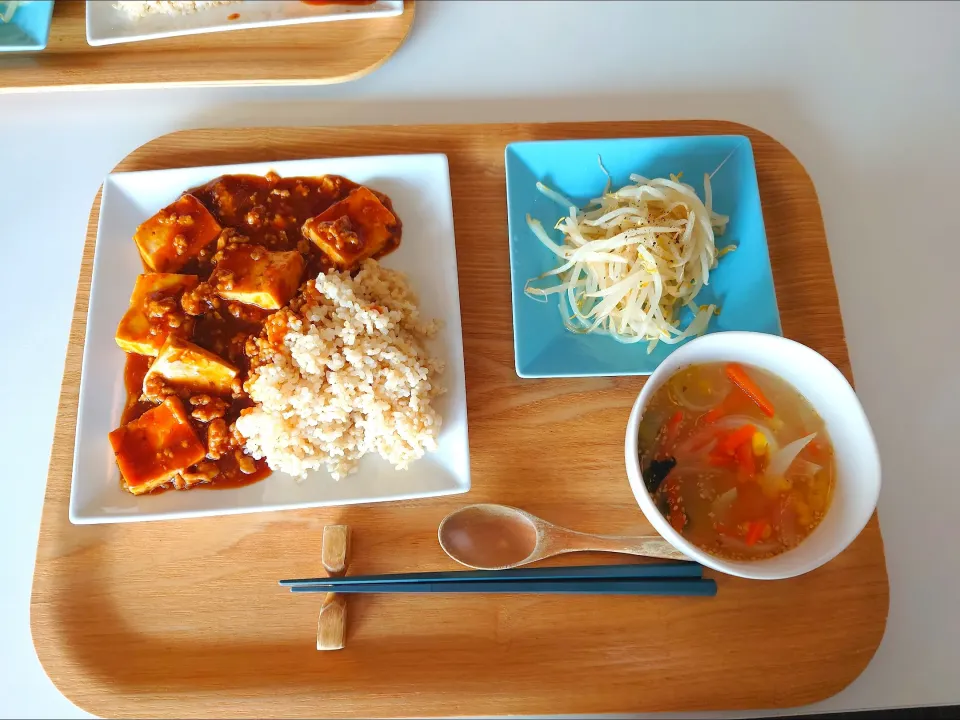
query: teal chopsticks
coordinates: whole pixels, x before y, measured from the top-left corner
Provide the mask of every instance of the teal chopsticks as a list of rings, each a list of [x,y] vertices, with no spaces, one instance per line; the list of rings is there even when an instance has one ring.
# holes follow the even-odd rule
[[[497,571],[466,571],[323,578],[288,579],[280,581],[280,585],[290,588],[293,593],[339,592],[343,593],[499,593],[712,596],[716,594],[715,581],[702,578],[702,566],[687,562],[594,566],[534,568]]]
[[[588,595],[661,595],[684,596],[715,596],[717,587],[713,580],[701,579],[674,579],[606,580],[582,579],[574,580],[504,581],[417,583],[344,584],[331,586],[314,585],[290,588],[293,593],[335,592],[352,594],[369,593],[409,594],[416,593],[555,594]]]

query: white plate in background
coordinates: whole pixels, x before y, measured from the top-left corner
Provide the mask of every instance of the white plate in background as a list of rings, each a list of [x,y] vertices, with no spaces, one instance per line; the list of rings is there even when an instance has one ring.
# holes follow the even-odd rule
[[[88,0],[86,4],[86,31],[88,44],[95,46],[214,32],[318,22],[396,16],[403,12],[403,0],[377,0],[373,4],[360,5],[342,4],[312,5],[295,0],[243,0],[242,2],[203,8],[191,13],[175,15],[151,14],[142,18],[131,17],[128,13],[116,7],[116,0]],[[233,15],[240,15],[235,20],[228,19]]]
[[[437,154],[302,160],[110,174],[104,181],[92,276],[80,389],[69,517],[79,524],[171,519],[430,497],[467,492],[470,487],[469,455],[461,319],[449,173],[446,156]],[[125,353],[115,344],[115,330],[128,305],[135,279],[144,270],[132,237],[138,225],[188,190],[224,174],[246,173],[263,175],[270,169],[285,177],[338,174],[387,194],[404,226],[400,248],[382,259],[384,266],[405,272],[417,297],[423,318],[442,322],[437,336],[429,345],[429,351],[446,364],[438,382],[447,390],[433,402],[443,419],[438,450],[411,464],[409,470],[399,471],[379,457],[363,457],[356,473],[337,482],[320,470],[301,482],[278,472],[250,486],[218,490],[204,487],[137,497],[121,488],[120,476],[107,435],[119,425],[125,401],[124,376]]]

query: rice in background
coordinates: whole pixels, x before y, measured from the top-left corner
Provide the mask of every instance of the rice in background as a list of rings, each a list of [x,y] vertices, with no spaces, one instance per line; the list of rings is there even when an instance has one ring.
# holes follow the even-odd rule
[[[233,4],[237,4],[243,0],[118,0],[114,4],[115,8],[119,9],[132,18],[143,18],[149,15],[168,15],[172,16],[190,14],[211,7]]]

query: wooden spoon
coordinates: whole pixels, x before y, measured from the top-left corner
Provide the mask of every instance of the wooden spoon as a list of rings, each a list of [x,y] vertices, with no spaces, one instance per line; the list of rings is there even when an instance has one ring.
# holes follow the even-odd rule
[[[493,504],[477,504],[464,507],[448,515],[440,524],[438,534],[440,545],[451,558],[467,567],[490,570],[514,568],[559,554],[582,551],[611,552],[675,560],[691,560],[659,536],[610,536],[581,533],[557,526],[517,508]]]

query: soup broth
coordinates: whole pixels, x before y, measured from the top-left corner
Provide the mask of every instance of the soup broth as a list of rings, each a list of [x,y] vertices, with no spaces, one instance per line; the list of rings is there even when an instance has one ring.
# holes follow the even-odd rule
[[[640,462],[647,489],[670,525],[692,543],[715,556],[738,560],[764,559],[782,553],[806,539],[823,518],[830,504],[836,474],[833,448],[824,423],[808,401],[789,382],[758,368],[732,363],[709,363],[682,368],[654,393],[643,416],[638,433]]]

